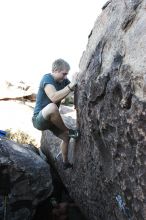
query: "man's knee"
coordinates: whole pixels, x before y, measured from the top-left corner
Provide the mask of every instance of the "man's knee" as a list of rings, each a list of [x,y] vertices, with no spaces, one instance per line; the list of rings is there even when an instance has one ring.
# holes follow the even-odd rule
[[[42,114],[45,119],[51,118],[49,117],[54,114],[58,114],[59,112],[59,110],[56,104],[55,103],[51,103],[49,104],[42,110]]]
[[[56,104],[54,103],[50,103],[48,106],[50,112],[52,113],[56,112],[54,113],[59,112],[59,110]]]

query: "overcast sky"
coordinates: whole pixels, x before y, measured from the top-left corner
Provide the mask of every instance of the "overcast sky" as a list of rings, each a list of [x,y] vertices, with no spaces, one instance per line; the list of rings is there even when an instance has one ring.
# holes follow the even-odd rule
[[[51,71],[51,63],[58,58],[62,58],[68,61],[71,66],[70,74],[78,70],[78,66],[82,53],[86,48],[88,40],[88,36],[92,28],[97,17],[101,11],[101,8],[107,0],[32,0],[0,0],[0,73],[1,79],[13,80],[33,81],[35,84],[43,74]]]

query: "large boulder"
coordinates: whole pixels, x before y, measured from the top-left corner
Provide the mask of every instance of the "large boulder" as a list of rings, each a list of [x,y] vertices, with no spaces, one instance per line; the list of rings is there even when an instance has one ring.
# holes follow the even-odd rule
[[[52,179],[50,172],[50,168],[48,164],[38,155],[37,151],[35,152],[33,147],[18,144],[5,138],[0,138],[0,219],[19,220],[25,220],[32,219],[35,213],[37,205],[41,202],[48,198],[52,194],[53,190]]]
[[[95,23],[94,27],[89,36],[89,40],[80,62],[80,76],[76,99],[76,104],[78,123],[81,132],[81,136],[78,142],[76,142],[73,153],[74,169],[63,171],[56,161],[58,171],[71,195],[88,219],[93,220],[123,220],[127,219],[134,220],[146,220],[146,127],[146,45],[146,30],[145,26],[146,16],[146,0],[136,0],[126,1],[124,0],[111,0],[103,7],[103,11]]]

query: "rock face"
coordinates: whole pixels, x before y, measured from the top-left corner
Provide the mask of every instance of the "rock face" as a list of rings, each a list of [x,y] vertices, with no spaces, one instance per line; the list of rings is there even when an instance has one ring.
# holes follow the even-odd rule
[[[42,160],[40,156],[27,146],[19,145],[12,141],[8,140],[4,138],[0,138],[0,219],[18,220],[23,219],[23,220],[27,219],[32,219],[33,216],[36,210],[36,206],[42,201],[48,198],[52,194],[53,188],[52,183],[52,179],[49,166],[44,160]]]
[[[88,219],[93,220],[123,220],[127,219],[134,220],[146,220],[146,122],[146,27],[145,23],[146,19],[146,0],[136,0],[126,1],[124,0],[113,0],[108,2],[103,8],[103,12],[98,18],[90,35],[86,50],[83,54],[80,63],[81,72],[78,87],[76,102],[78,125],[81,131],[81,138],[76,144],[73,156],[74,166],[73,170],[64,171],[58,165],[58,170],[64,183],[68,189],[71,195]]]

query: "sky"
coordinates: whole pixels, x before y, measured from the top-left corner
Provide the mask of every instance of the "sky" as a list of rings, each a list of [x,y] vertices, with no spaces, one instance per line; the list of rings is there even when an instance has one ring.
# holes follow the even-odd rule
[[[35,84],[42,76],[42,75],[51,71],[51,65],[54,60],[58,58],[63,58],[71,65],[70,75],[74,72],[78,71],[78,67],[81,56],[86,47],[88,40],[88,36],[93,27],[96,20],[101,11],[102,6],[105,4],[106,0],[33,0],[0,0],[0,74],[1,80],[20,81],[30,82]]]

